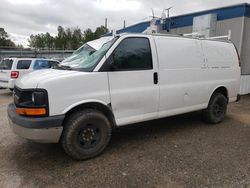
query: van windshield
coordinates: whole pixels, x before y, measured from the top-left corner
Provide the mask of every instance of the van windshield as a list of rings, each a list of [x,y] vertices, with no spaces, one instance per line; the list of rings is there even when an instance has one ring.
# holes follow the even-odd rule
[[[87,50],[86,49],[81,51],[79,48],[72,56],[74,56],[74,60],[72,60],[67,63],[66,64],[64,60],[61,64],[62,66],[69,67],[65,69],[72,70],[73,70],[89,72],[93,71],[96,66],[110,48],[114,43],[117,39],[118,38],[113,38],[113,39],[106,42],[98,49],[89,51]]]
[[[97,64],[103,57],[109,49],[113,44],[115,42],[116,38],[114,38],[114,39],[104,44],[103,45],[100,49],[95,51],[94,53],[87,57],[83,59],[82,60],[79,64],[77,68],[78,68],[84,71],[84,70],[89,71],[87,70],[92,71],[93,71],[93,70]]]
[[[5,70],[10,70],[12,68],[13,60],[11,59],[5,59],[1,61],[0,64],[0,69]]]
[[[73,67],[78,66],[79,62],[79,60],[85,58],[91,54],[92,53],[96,51],[96,50],[87,44],[85,44],[78,49],[70,56],[61,62],[61,65]]]

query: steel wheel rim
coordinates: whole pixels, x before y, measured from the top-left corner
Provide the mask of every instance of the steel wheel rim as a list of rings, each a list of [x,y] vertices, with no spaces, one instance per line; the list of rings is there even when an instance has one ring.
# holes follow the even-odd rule
[[[88,123],[90,124],[88,124],[80,129],[78,132],[77,138],[77,142],[80,147],[80,148],[87,149],[93,148],[99,143],[101,136],[100,130],[98,126],[94,124]]]
[[[213,112],[216,117],[221,117],[223,115],[225,110],[224,111],[225,105],[221,103],[218,101],[215,105],[214,103]]]

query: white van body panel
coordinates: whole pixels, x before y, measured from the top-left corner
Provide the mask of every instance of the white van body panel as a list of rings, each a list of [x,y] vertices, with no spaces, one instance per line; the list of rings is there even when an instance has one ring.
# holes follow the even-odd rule
[[[174,37],[170,37],[156,36],[155,40],[157,48],[159,61],[159,74],[160,96],[159,113],[159,117],[183,113],[200,109],[205,108],[208,102],[207,98],[209,94],[204,88],[203,90],[204,84],[201,78],[203,74],[203,70],[201,68],[203,65],[203,54],[201,46],[201,42],[198,40]]]
[[[239,91],[240,85],[240,68],[237,56],[237,53],[232,43],[228,43],[216,41],[203,40],[202,43],[204,54],[206,61],[207,70],[205,73],[208,80],[213,83],[210,87],[215,87],[219,85],[222,85],[226,87],[228,91],[228,95],[229,101],[233,101],[236,97]]]
[[[88,73],[88,72],[71,71],[59,70],[44,70],[44,78],[45,79],[41,78],[38,83],[37,88],[42,88],[48,90],[49,102],[49,112],[50,116],[60,115],[66,113],[73,108],[81,104],[92,102],[97,102],[106,105],[110,103],[109,87],[107,73],[93,72]],[[31,74],[34,76],[37,75],[38,78],[40,74],[38,71]]]
[[[66,76],[72,74],[77,73],[79,73],[74,71],[70,71],[51,69],[44,69],[42,70],[38,70],[30,73],[23,76],[22,79],[18,79],[16,82],[16,85],[21,88],[23,89],[27,89],[36,88],[38,87],[38,83],[40,83],[40,82],[48,79],[48,80],[52,78],[58,78]]]
[[[135,123],[140,121],[153,119],[157,118],[158,104],[159,97],[158,96],[159,91],[158,86],[153,84],[153,70],[146,70],[144,71],[136,71],[116,72],[108,73],[109,75],[110,90],[111,100],[112,107],[115,118],[118,125],[125,125],[129,123]]]
[[[156,47],[157,49],[159,61],[159,76],[160,94],[159,117],[163,117],[199,110],[207,108],[210,97],[215,90],[221,86],[224,86],[228,91],[230,101],[235,101],[239,90],[240,68],[238,62],[236,51],[234,48],[233,44],[224,42],[194,39],[174,37],[155,36]]]

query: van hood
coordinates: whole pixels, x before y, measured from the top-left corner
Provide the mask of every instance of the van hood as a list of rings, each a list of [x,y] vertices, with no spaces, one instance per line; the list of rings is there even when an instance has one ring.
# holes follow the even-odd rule
[[[40,82],[47,81],[51,79],[59,79],[62,77],[68,76],[74,74],[82,74],[83,72],[67,70],[46,69],[45,69],[43,70],[39,70],[35,71],[23,76],[22,78],[18,79],[15,83],[16,86],[22,89],[30,89],[37,88]]]

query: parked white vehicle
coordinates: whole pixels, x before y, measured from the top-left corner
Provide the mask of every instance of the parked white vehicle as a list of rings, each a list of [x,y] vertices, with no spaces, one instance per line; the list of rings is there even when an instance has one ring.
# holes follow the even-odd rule
[[[58,61],[46,59],[34,58],[4,58],[0,63],[0,88],[8,88],[13,91],[15,82],[18,78],[21,78],[22,76],[35,70],[45,69],[46,68],[50,68],[58,65],[59,63]]]
[[[17,81],[14,91],[14,104],[9,105],[8,114],[13,132],[25,138],[39,142],[55,143],[60,141],[66,153],[77,159],[85,159],[93,157],[101,153],[109,142],[113,128],[125,125],[194,111],[203,110],[204,118],[208,123],[220,123],[224,119],[228,103],[237,101],[240,82],[240,68],[238,56],[234,45],[230,42],[172,36],[133,34],[125,34],[109,40],[100,48],[86,57],[84,56],[77,66],[69,70],[58,70],[54,69],[37,71],[29,74]]]

